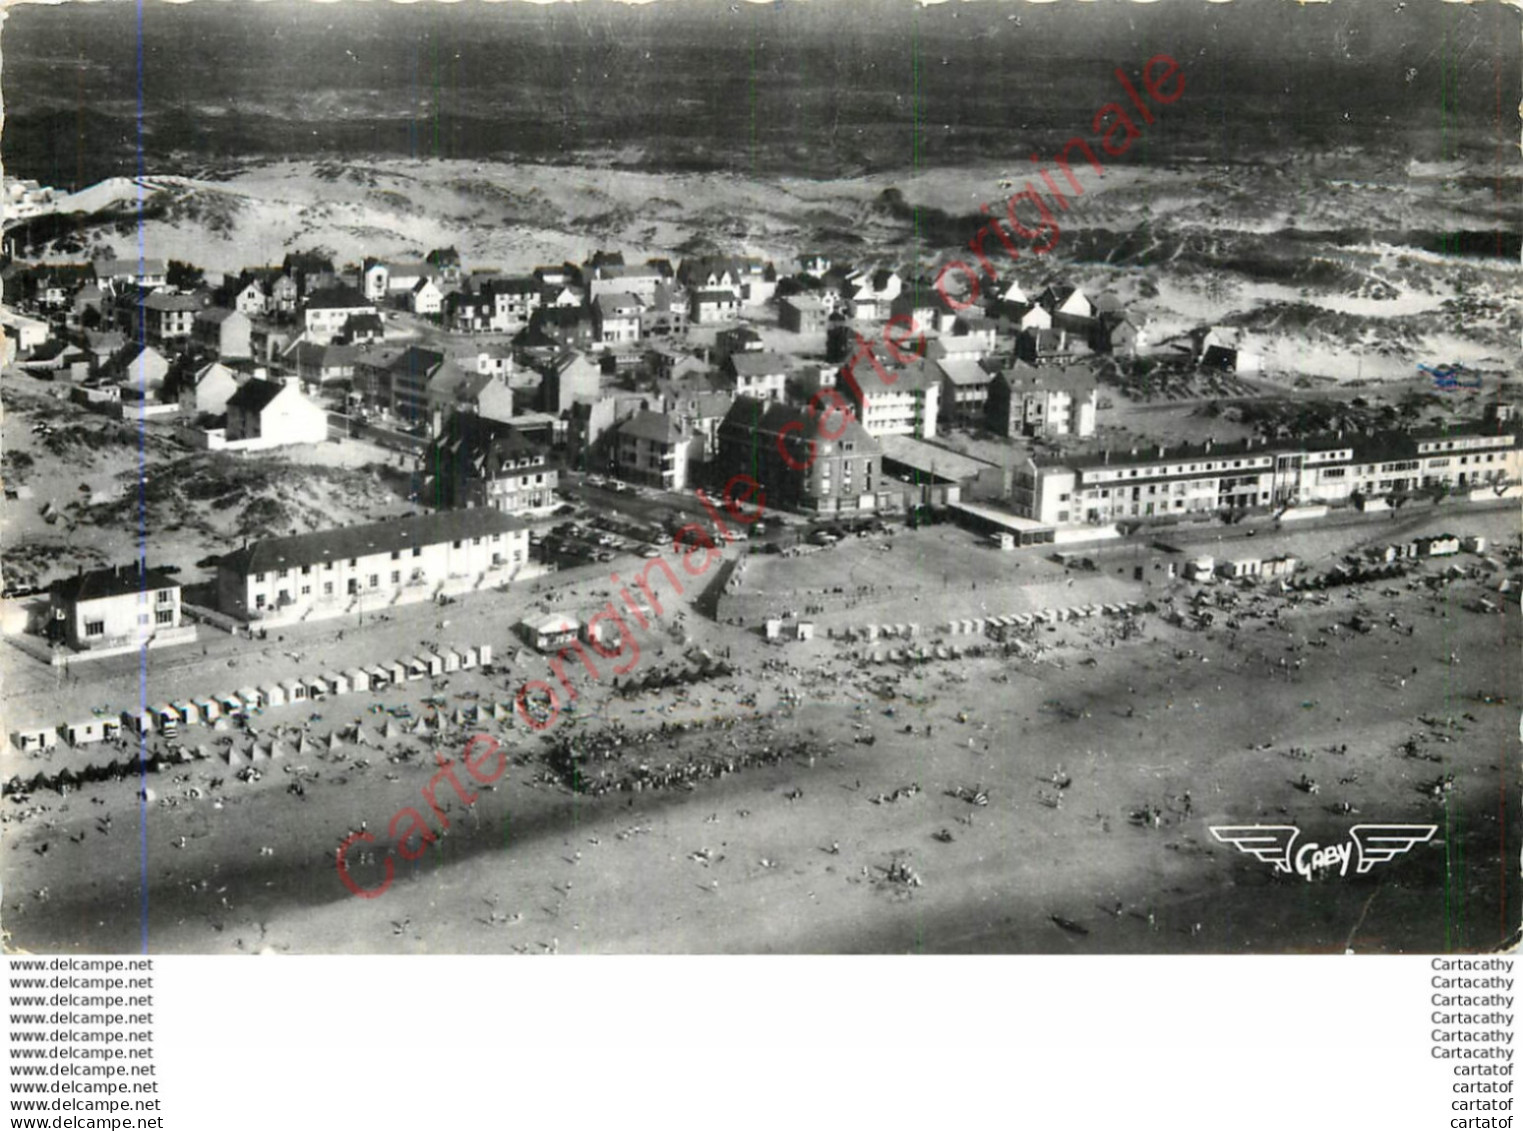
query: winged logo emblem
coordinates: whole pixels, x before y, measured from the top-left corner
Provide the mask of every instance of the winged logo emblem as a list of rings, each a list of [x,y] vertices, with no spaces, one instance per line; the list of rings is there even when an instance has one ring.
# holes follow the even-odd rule
[[[1432,825],[1371,825],[1361,824],[1350,828],[1350,835],[1358,849],[1359,861],[1357,869],[1359,874],[1365,874],[1379,863],[1386,863],[1409,851],[1418,844],[1427,842],[1437,833],[1437,827]]]
[[[1438,831],[1435,825],[1361,824],[1351,827],[1348,841],[1325,846],[1310,841],[1296,847],[1302,831],[1296,826],[1281,825],[1211,826],[1210,831],[1219,842],[1228,844],[1285,874],[1298,874],[1309,881],[1335,872],[1342,877],[1348,875],[1351,863],[1357,875],[1367,874],[1378,864],[1387,863],[1406,853],[1419,844],[1429,842]]]
[[[1271,865],[1278,871],[1288,873],[1292,871],[1291,848],[1300,834],[1299,827],[1284,825],[1251,825],[1247,826],[1210,826],[1210,832],[1221,842],[1233,845],[1241,851]]]

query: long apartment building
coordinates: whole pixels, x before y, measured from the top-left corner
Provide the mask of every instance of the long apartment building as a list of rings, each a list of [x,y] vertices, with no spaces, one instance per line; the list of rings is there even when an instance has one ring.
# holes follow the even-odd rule
[[[1443,487],[1458,491],[1517,484],[1523,476],[1523,457],[1514,423],[1493,419],[1463,427],[1409,432],[1327,436],[1269,444],[1261,441],[1066,454],[1031,458],[1014,476],[1012,503],[1017,513],[1051,525],[1105,524],[1121,520],[1243,508],[1265,508],[1345,502],[1357,493],[1369,497]]]
[[[274,625],[374,610],[502,584],[531,574],[527,523],[488,507],[475,507],[252,542],[225,556],[218,565],[217,591],[219,611],[238,620]]]

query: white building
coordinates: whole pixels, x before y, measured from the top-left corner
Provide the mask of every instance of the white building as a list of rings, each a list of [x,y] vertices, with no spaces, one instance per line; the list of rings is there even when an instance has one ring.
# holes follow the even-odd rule
[[[450,511],[253,542],[225,556],[218,566],[217,587],[219,610],[237,619],[272,624],[337,616],[503,585],[530,574],[527,523],[491,508]]]

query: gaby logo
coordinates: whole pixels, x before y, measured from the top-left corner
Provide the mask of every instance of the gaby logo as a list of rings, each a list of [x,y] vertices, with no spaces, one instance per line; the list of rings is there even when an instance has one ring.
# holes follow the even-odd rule
[[[1298,827],[1285,825],[1212,826],[1208,829],[1216,839],[1273,866],[1276,871],[1299,875],[1308,881],[1335,873],[1347,877],[1351,863],[1359,876],[1369,872],[1376,864],[1388,862],[1407,852],[1417,844],[1429,841],[1438,832],[1435,825],[1387,825],[1361,824],[1351,827],[1347,841],[1326,846],[1311,841],[1296,847],[1301,831]]]

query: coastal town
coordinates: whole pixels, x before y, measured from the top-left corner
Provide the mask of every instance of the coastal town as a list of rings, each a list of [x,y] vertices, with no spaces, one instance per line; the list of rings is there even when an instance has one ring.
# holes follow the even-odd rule
[[[6,263],[7,527],[56,539],[57,552],[6,568],[7,722],[4,817],[29,853],[56,860],[107,823],[61,839],[50,833],[73,795],[106,792],[183,814],[263,797],[276,782],[295,806],[367,778],[373,806],[335,805],[325,869],[305,881],[376,899],[446,838],[475,835],[509,764],[528,771],[523,789],[587,798],[676,789],[864,752],[879,739],[862,710],[876,698],[905,737],[973,725],[968,705],[939,723],[924,681],[1010,680],[1022,671],[1084,672],[1096,649],[1222,634],[1233,651],[1255,617],[1276,628],[1311,614],[1294,657],[1235,659],[1292,683],[1317,650],[1376,631],[1413,633],[1393,589],[1464,594],[1449,616],[1513,617],[1521,568],[1515,518],[1523,460],[1507,376],[1464,374],[1465,400],[1408,396],[1391,408],[1301,400],[1322,429],[1299,429],[1253,407],[1297,402],[1295,375],[1267,371],[1239,333],[1208,325],[1160,338],[1146,307],[1051,276],[1029,284],[986,277],[960,293],[914,264],[846,263],[806,250],[786,264],[743,253],[640,259],[613,250],[511,276],[443,249],[341,265],[313,251],[211,278],[195,264],[146,258]],[[295,474],[361,468],[375,489],[339,523],[243,501],[235,533],[160,508],[161,476],[193,472],[208,507],[260,463]],[[56,436],[122,428],[132,457],[118,483],[72,483]],[[1168,798],[1116,810],[1113,821],[1152,829],[1185,821],[1201,793],[1183,784]],[[1074,750],[1041,773],[1033,802],[1056,818],[1087,755]],[[910,895],[926,866],[897,855],[860,877]],[[970,813],[991,803],[987,773],[938,788]],[[124,553],[93,559],[103,515],[121,515]],[[47,917],[48,883],[13,902],[11,923]],[[418,801],[394,793],[411,767],[431,777]],[[903,805],[919,782],[875,792],[875,806]],[[1329,614],[1327,590],[1360,602],[1351,618]],[[497,770],[477,775],[487,757],[448,753],[490,742]],[[1055,915],[1059,934],[1082,938],[1081,916]],[[1164,436],[1145,432],[1150,407],[1171,425]],[[197,833],[161,838],[190,855]],[[1453,772],[1434,777],[1437,798],[1456,786]],[[1148,708],[1130,692],[1122,723]],[[1323,788],[1303,772],[1294,793]],[[950,820],[929,844],[960,835]]]

